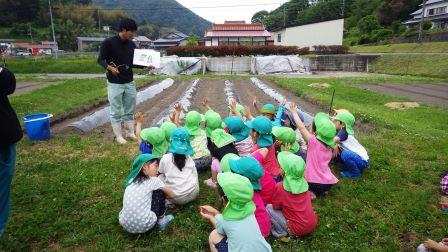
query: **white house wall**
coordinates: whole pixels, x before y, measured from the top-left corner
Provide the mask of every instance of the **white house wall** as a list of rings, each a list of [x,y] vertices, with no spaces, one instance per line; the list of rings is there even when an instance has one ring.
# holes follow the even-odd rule
[[[335,20],[305,25],[287,28],[280,31],[276,32],[274,43],[276,45],[294,46],[303,47],[311,47],[315,45],[342,45],[343,39],[343,35],[344,19]],[[277,41],[278,36],[279,32],[281,35],[281,42]]]
[[[438,15],[434,15],[430,16],[428,14],[428,10],[433,9],[435,9],[441,7],[447,7],[448,10],[448,3],[444,2],[446,3],[440,2],[442,3],[437,3],[429,5],[426,6],[425,10],[426,14],[425,12],[425,17],[433,17]],[[421,15],[418,15],[418,17],[421,17]]]

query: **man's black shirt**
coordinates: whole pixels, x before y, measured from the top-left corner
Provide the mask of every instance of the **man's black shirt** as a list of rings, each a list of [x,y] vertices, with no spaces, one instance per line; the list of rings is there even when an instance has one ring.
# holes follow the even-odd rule
[[[98,58],[98,63],[105,68],[109,65],[117,67],[120,73],[116,76],[109,71],[107,73],[107,78],[110,83],[124,84],[133,81],[133,74],[132,67],[137,67],[133,65],[133,60],[135,45],[133,41],[127,40],[122,40],[117,34],[116,36],[105,39],[102,44],[100,50]]]

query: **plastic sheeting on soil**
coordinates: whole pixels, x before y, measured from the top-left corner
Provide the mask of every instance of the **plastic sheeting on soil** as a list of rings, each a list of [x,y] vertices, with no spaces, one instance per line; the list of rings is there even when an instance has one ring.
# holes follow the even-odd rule
[[[69,125],[69,127],[73,127],[78,129],[84,132],[89,132],[96,128],[109,122],[110,120],[110,106],[101,109],[88,116],[85,117],[80,120]],[[139,104],[152,98],[166,89],[170,87],[174,84],[174,79],[168,78],[155,85],[153,85],[137,93],[136,101],[138,105]]]
[[[197,87],[201,79],[195,79],[189,87],[185,92],[182,97],[177,100],[172,106],[166,109],[161,113],[152,121],[151,125],[154,126],[160,126],[163,122],[168,121],[170,120],[169,116],[174,112],[174,105],[177,104],[181,104],[183,109],[180,115],[180,119],[184,118],[186,113],[188,112],[189,108],[191,105],[191,100],[197,90]]]
[[[180,75],[178,74],[186,75],[201,74],[205,63],[205,59],[198,57],[184,57],[172,56],[169,56],[161,58],[161,67],[156,69],[155,72],[156,74],[171,75]]]
[[[284,73],[289,73],[293,72],[300,73],[310,73],[309,60],[295,55],[289,56],[274,56],[254,57],[254,61],[252,64],[253,67],[252,72],[256,74],[261,74]]]
[[[291,102],[286,99],[286,98],[276,91],[265,84],[257,78],[253,77],[252,76],[251,81],[251,82],[269,96],[271,97],[279,103],[282,103],[282,101],[286,101],[287,103]],[[302,113],[304,117],[304,121],[303,123],[308,127],[310,126],[313,120],[313,118],[312,114],[304,110],[301,106],[297,105],[298,110]]]
[[[225,86],[224,90],[227,97],[227,100],[229,104],[231,100],[235,100],[235,101],[239,102],[237,97],[235,93],[233,88],[234,84],[229,80],[224,80]]]

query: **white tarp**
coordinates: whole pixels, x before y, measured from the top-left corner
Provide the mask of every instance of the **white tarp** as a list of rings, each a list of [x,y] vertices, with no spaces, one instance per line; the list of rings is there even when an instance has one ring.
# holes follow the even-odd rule
[[[161,58],[160,68],[156,68],[155,71],[156,74],[170,75],[174,75],[185,74],[185,75],[202,74],[203,64],[205,64],[205,59],[200,57],[185,57],[171,56],[167,56]]]
[[[302,73],[310,73],[309,67],[309,63],[308,59],[305,59],[299,56],[292,55],[290,56],[266,56],[254,57],[255,64],[253,69],[256,74],[261,74],[284,73],[297,72]]]

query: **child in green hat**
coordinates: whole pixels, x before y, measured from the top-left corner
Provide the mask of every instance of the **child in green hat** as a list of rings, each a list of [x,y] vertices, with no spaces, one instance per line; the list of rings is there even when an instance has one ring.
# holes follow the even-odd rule
[[[305,178],[309,185],[309,189],[312,193],[312,198],[325,194],[329,191],[332,186],[338,182],[338,180],[332,172],[329,166],[329,162],[331,161],[334,144],[334,138],[336,134],[336,128],[335,126],[327,114],[321,112],[316,114],[313,120],[311,132],[308,130],[299,117],[297,113],[297,108],[295,104],[291,103],[288,108],[288,109],[293,116],[296,124],[308,146],[306,162]]]
[[[251,129],[251,135],[254,143],[256,143],[250,152],[254,152],[261,148],[268,148],[268,154],[263,160],[262,166],[265,171],[274,178],[277,182],[281,180],[281,178],[279,175],[279,167],[278,162],[276,158],[276,149],[273,141],[272,130],[272,124],[267,117],[262,116],[258,116],[252,120],[247,122],[247,126]]]
[[[238,152],[238,155],[242,157],[251,155],[251,150],[253,147],[253,143],[252,139],[250,135],[250,130],[239,116],[232,116],[230,117],[225,118],[224,122],[229,132],[235,139],[235,146]]]
[[[226,133],[224,129],[215,129],[211,134],[210,142],[208,146],[212,157],[211,172],[211,178],[204,180],[205,184],[213,188],[217,188],[217,174],[223,172],[220,166],[220,162],[225,155],[230,154],[238,155],[238,151],[236,149],[234,143],[235,139],[231,134]]]
[[[280,127],[276,126],[272,128],[273,137],[274,135],[276,142],[280,143],[280,151],[283,151],[288,144],[290,151],[291,152],[301,157],[302,157],[305,161],[306,157],[305,153],[301,150],[300,146],[297,141],[297,137],[296,133],[292,128],[286,127]]]
[[[368,154],[366,150],[358,141],[354,136],[353,126],[355,122],[355,118],[348,110],[343,110],[339,112],[333,119],[335,126],[338,131],[336,136],[334,139],[335,144],[336,144],[333,152],[333,156],[337,161],[341,161],[343,165],[343,169],[340,174],[345,178],[356,178],[360,177],[363,170],[369,167],[370,163]]]
[[[238,174],[230,173],[220,173],[217,178],[218,180],[218,190],[221,199],[225,207],[222,213],[210,206],[206,205],[200,207],[200,213],[203,218],[210,221],[214,229],[209,236],[210,251],[258,251],[256,252],[272,251],[271,247],[266,241],[261,233],[255,217],[254,212],[256,207],[252,200],[253,198],[253,187],[250,181],[245,177]]]
[[[277,110],[273,104],[264,104],[261,109],[258,109],[257,100],[256,96],[253,99],[253,105],[257,112],[258,110],[260,114],[261,115],[266,117],[272,122],[273,126],[281,126],[281,120],[284,113],[285,106],[286,102],[285,100],[280,104],[278,110]]]
[[[169,144],[166,140],[165,132],[161,129],[157,127],[152,127],[150,128],[146,128],[142,130],[139,134],[139,141],[141,141],[140,147],[140,151],[143,153],[152,153],[152,154],[161,156],[165,154],[167,152]],[[150,152],[146,152],[146,147],[148,147],[152,150]]]
[[[161,229],[166,229],[168,223],[175,218],[171,215],[165,215],[166,210],[165,205],[165,199],[176,197],[175,193],[168,187],[157,177],[158,173],[158,156],[151,154],[141,154],[135,159],[131,168],[131,173],[127,178],[124,185],[126,187],[123,200],[123,207],[119,214],[119,223],[127,232],[135,234],[144,233],[154,228],[157,223]]]
[[[196,167],[198,171],[204,171],[209,169],[211,165],[211,158],[210,153],[207,147],[207,136],[205,131],[201,127],[201,123],[205,121],[205,116],[196,111],[191,111],[186,114],[185,121],[185,129],[187,129],[190,135],[190,143],[194,151],[192,157],[194,160]],[[179,115],[182,110],[182,106],[176,105],[175,108],[175,114],[174,118],[179,118]],[[178,122],[175,123],[178,125]]]
[[[287,241],[289,234],[296,236],[304,236],[314,231],[317,226],[317,217],[312,207],[310,195],[308,192],[308,184],[304,177],[305,167],[305,163],[302,158],[288,151],[283,151],[278,154],[278,158],[282,171],[283,181],[276,184],[276,190],[273,197],[272,204],[265,206],[268,212],[272,223],[272,234],[277,238],[282,238]]]
[[[262,187],[260,181],[264,173],[263,169],[260,164],[255,158],[251,157],[245,157],[238,159],[229,159],[229,165],[232,172],[236,173],[248,178],[252,185],[254,190],[254,194],[253,201],[256,207],[254,214],[258,223],[260,230],[264,237],[268,237],[270,233],[271,225],[270,219],[261,195]]]
[[[190,144],[190,136],[187,130],[183,128],[177,128],[170,134],[170,145],[167,154],[163,155],[160,161],[159,170],[161,180],[173,190],[176,196],[168,201],[171,203],[177,205],[183,205],[195,200],[199,194],[199,189],[198,176],[194,161],[191,156],[193,152],[193,149]]]

